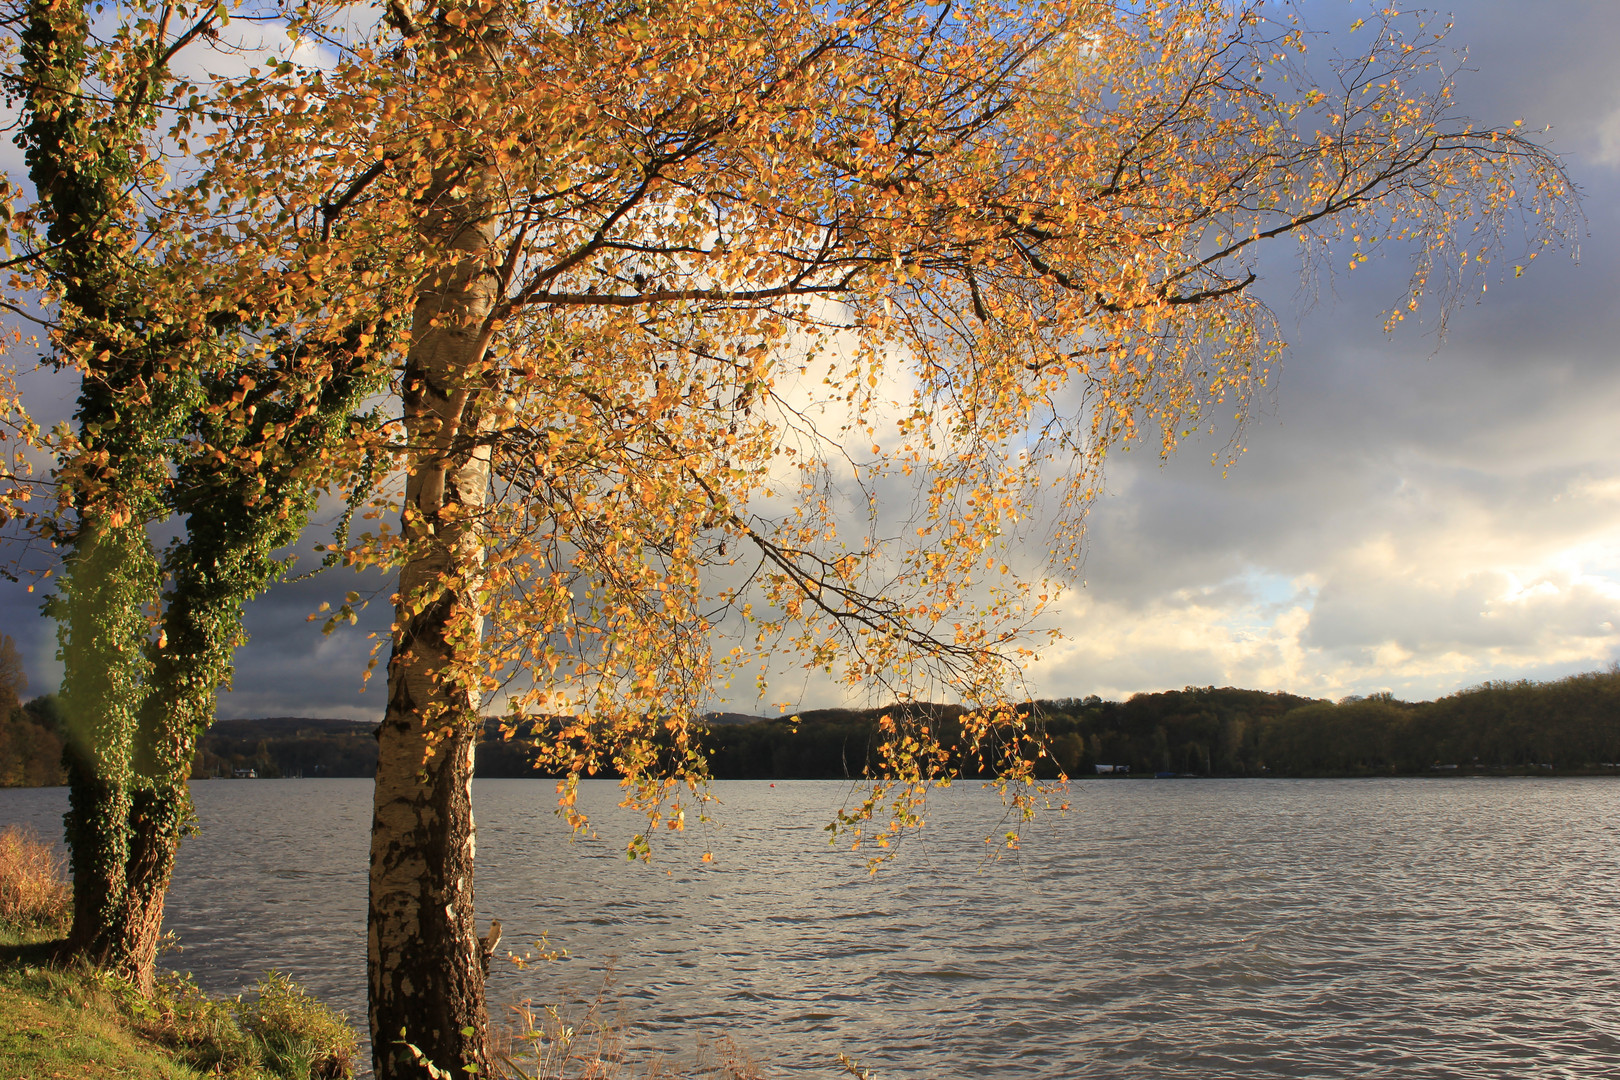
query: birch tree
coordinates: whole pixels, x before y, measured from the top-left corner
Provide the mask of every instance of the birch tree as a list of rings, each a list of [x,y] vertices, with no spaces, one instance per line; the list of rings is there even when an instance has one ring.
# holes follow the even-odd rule
[[[325,68],[279,67],[232,90],[241,107],[208,162],[218,184],[278,191],[277,229],[373,254],[352,284],[410,290],[411,339],[403,355],[400,529],[367,532],[344,558],[400,568],[372,842],[370,1018],[379,1077],[489,1070],[473,890],[472,745],[482,712],[498,692],[514,727],[544,711],[547,760],[565,771],[559,806],[576,823],[576,782],[611,767],[649,821],[628,852],[645,856],[657,832],[704,814],[699,713],[713,684],[787,652],[852,684],[952,693],[968,706],[956,746],[903,707],[884,720],[883,773],[833,827],[849,843],[887,845],[956,752],[983,760],[1026,812],[1033,731],[1011,703],[1027,628],[1054,595],[1109,451],[1144,440],[1166,454],[1195,426],[1239,422],[1283,347],[1256,289],[1258,252],[1272,241],[1295,241],[1308,269],[1390,248],[1411,254],[1411,286],[1386,319],[1444,311],[1519,236],[1529,259],[1557,234],[1570,191],[1556,161],[1513,128],[1478,127],[1459,115],[1434,31],[1416,18],[1370,12],[1321,63],[1294,19],[1210,2],[1003,4],[494,3],[487,0],[400,1],[374,32],[317,12],[294,28],[335,51]],[[1052,579],[1009,572],[1036,505],[1053,518]],[[880,492],[914,492],[904,534],[893,532]]]
[[[19,81],[46,237],[28,252],[58,310],[55,346],[87,376],[77,440],[62,471],[70,550],[63,644],[96,758],[75,785],[75,827],[110,829],[84,871],[109,890],[91,925],[157,926],[152,915],[119,916],[136,862],[165,881],[184,801],[177,771],[239,637],[240,601],[274,575],[274,542],[295,533],[333,465],[378,447],[347,419],[381,362],[399,362],[401,528],[368,532],[340,558],[400,568],[372,847],[370,1018],[379,1077],[487,1069],[479,938],[473,920],[472,743],[482,712],[499,691],[514,725],[545,709],[548,759],[566,771],[559,806],[574,822],[577,780],[611,767],[649,823],[629,854],[704,811],[699,713],[713,684],[788,651],[851,684],[952,693],[969,707],[950,747],[920,712],[893,711],[870,795],[833,825],[851,844],[888,844],[955,753],[983,760],[1028,811],[1032,731],[1012,704],[1024,637],[1059,582],[1009,571],[1036,505],[1058,520],[1049,554],[1060,579],[1108,452],[1144,439],[1167,454],[1193,426],[1242,414],[1282,348],[1255,286],[1257,251],[1292,237],[1311,266],[1395,247],[1413,255],[1410,292],[1386,317],[1443,311],[1514,236],[1527,235],[1526,261],[1557,232],[1569,191],[1555,160],[1512,128],[1481,128],[1460,117],[1429,26],[1373,14],[1331,63],[1311,63],[1299,25],[1212,3],[909,4],[396,2],[374,27],[347,6],[289,11],[289,26],[336,57],[319,68],[278,61],[212,90],[193,130],[202,171],[171,208],[184,248],[149,244],[130,194],[153,167],[145,132],[173,43],[163,11],[207,32],[212,9],[163,7],[100,57],[78,4],[27,7]],[[171,555],[161,628],[136,617],[157,591],[158,561],[140,524],[183,507],[193,532]],[[879,495],[905,488],[915,502],[898,535]],[[136,811],[137,777],[156,777],[153,815]],[[160,855],[132,861],[131,821]],[[150,89],[86,95],[86,70],[106,85]]]

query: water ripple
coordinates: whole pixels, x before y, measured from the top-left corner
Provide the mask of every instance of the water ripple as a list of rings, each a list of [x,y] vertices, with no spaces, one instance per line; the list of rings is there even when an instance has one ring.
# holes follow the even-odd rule
[[[833,1075],[840,1050],[889,1078],[1000,1076],[1118,1080],[1290,1077],[1352,1078],[1609,1077],[1620,1075],[1620,847],[1620,782],[1600,780],[1096,782],[1078,785],[1071,816],[1038,820],[1012,859],[987,864],[982,840],[1003,817],[995,797],[961,786],[935,800],[925,834],[905,839],[897,862],[869,877],[861,856],[827,848],[821,828],[851,790],[842,783],[720,783],[722,828],[664,839],[653,867],[626,866],[616,841],[632,829],[616,813],[611,785],[584,785],[603,840],[568,843],[549,811],[551,784],[525,781],[479,781],[479,918],[500,917],[514,946],[548,935],[570,958],[521,970],[497,967],[490,999],[594,1000],[611,966],[614,998],[638,1041],[682,1059],[703,1035],[730,1034],[777,1077]],[[371,791],[364,781],[196,784],[201,835],[184,846],[167,922],[186,948],[174,961],[215,991],[235,991],[273,965],[363,1016],[365,869]],[[49,835],[59,830],[62,791],[0,791],[0,825],[24,819]]]

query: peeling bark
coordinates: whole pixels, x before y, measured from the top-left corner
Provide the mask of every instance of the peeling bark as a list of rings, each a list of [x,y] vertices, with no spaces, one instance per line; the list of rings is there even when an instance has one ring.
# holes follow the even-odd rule
[[[400,576],[385,718],[380,728],[371,852],[368,966],[374,1064],[379,1080],[428,1075],[423,1060],[456,1074],[470,1064],[489,1074],[483,967],[473,908],[474,825],[470,789],[480,691],[454,674],[459,642],[475,643],[483,626],[477,593],[483,556],[477,513],[486,503],[490,474],[489,448],[481,445],[485,352],[483,324],[493,305],[495,286],[486,266],[494,234],[476,199],[456,193],[456,179],[447,172],[426,199],[423,236],[446,252],[445,266],[425,281],[417,303],[405,375],[404,416],[410,444],[418,448],[407,479],[403,516],[409,554]]]

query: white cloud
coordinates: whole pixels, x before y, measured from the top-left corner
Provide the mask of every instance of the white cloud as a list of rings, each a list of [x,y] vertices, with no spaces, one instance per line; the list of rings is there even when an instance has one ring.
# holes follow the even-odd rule
[[[1610,165],[1620,165],[1620,107],[1616,107],[1596,125],[1597,151],[1593,159],[1600,163]]]

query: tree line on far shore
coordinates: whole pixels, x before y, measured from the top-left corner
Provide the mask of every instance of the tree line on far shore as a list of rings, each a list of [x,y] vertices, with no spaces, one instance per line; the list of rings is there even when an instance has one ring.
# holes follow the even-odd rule
[[[1050,753],[1036,771],[1089,778],[1112,766],[1112,775],[1283,776],[1359,776],[1462,772],[1600,771],[1620,761],[1620,667],[1544,682],[1491,682],[1430,702],[1405,702],[1386,694],[1330,701],[1245,689],[1205,687],[1136,695],[1123,703],[1092,697],[1036,701],[1029,706],[1045,728]],[[874,774],[878,769],[878,720],[893,709],[818,709],[787,718],[709,723],[704,745],[716,779],[842,779]],[[353,721],[281,719],[220,721],[206,736],[194,762],[193,777],[371,777],[376,769],[377,750],[372,725]],[[60,714],[53,694],[14,707],[0,730],[0,786],[39,786],[62,783]],[[487,778],[533,777],[538,723],[506,740],[491,719],[477,752],[477,775]],[[956,745],[957,706],[914,705],[914,715],[937,727],[946,746]],[[978,762],[957,760],[953,771],[970,778],[984,773]]]
[[[1489,682],[1434,701],[1404,702],[1386,694],[1330,702],[1281,693],[1210,686],[1136,695],[1121,703],[1093,697],[1035,701],[1029,708],[1044,728],[1050,755],[1036,767],[1041,775],[1098,776],[1100,766],[1111,775],[1284,776],[1367,776],[1459,771],[1532,772],[1598,770],[1620,761],[1620,667],[1546,682]],[[805,711],[798,718],[711,727],[705,743],[714,777],[722,779],[854,778],[877,770],[878,720],[889,709]],[[921,706],[951,746],[956,709],[948,706]],[[959,776],[986,775],[976,761],[951,762]]]
[[[1040,703],[1056,763],[1071,775],[1096,774],[1096,765],[1128,765],[1133,773],[1152,772],[1224,776],[1349,776],[1408,775],[1438,771],[1581,771],[1620,762],[1620,667],[1548,681],[1492,681],[1433,701],[1407,702],[1386,694],[1329,701],[1230,688],[1198,687],[1134,697],[1122,704],[1093,698]]]

